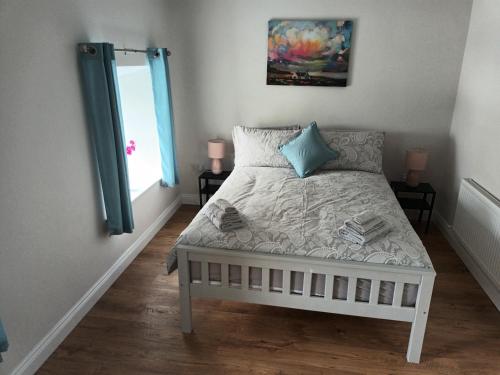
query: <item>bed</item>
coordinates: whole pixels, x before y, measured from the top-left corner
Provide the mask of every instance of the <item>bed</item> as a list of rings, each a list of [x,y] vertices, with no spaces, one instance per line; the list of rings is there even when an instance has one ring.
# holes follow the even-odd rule
[[[203,213],[208,205],[203,208],[179,237],[167,260],[169,273],[178,267],[179,275],[182,332],[192,332],[191,298],[223,299],[325,312],[410,322],[412,326],[407,353],[407,361],[419,363],[435,275],[429,256],[398,203],[383,174],[356,170],[322,170],[307,178],[299,179],[292,168],[237,166],[208,203],[221,198],[228,200],[237,208],[245,224],[243,228],[224,233],[217,230]],[[363,246],[354,244],[338,237],[336,229],[348,218],[368,207],[376,211],[391,225],[391,232]]]

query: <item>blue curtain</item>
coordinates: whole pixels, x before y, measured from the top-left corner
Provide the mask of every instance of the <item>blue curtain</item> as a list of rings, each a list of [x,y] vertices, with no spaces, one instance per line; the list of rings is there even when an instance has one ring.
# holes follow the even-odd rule
[[[2,358],[1,353],[7,351],[9,346],[6,334],[3,327],[1,320],[0,321],[0,362],[2,362]]]
[[[149,62],[152,80],[157,125],[160,147],[162,175],[162,185],[171,187],[178,183],[178,174],[175,145],[174,124],[168,62],[167,56],[168,54],[167,49],[161,48],[148,48],[147,53],[147,57]]]
[[[86,103],[87,117],[94,148],[102,190],[105,208],[108,232],[112,235],[132,232],[134,227],[129,188],[125,148],[116,67],[113,45],[108,43],[81,43],[79,47],[79,57],[83,88]]]

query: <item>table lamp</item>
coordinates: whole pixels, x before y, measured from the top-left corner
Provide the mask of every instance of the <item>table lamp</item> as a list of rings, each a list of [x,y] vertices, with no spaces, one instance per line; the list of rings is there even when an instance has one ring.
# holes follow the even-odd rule
[[[222,160],[224,157],[225,149],[225,145],[224,140],[220,139],[213,139],[208,141],[208,157],[212,160],[211,169],[213,174],[218,174],[222,173]]]
[[[406,167],[408,171],[407,173],[406,182],[407,186],[416,187],[420,184],[420,175],[426,168],[428,157],[428,151],[424,149],[418,148],[407,150],[406,159]]]

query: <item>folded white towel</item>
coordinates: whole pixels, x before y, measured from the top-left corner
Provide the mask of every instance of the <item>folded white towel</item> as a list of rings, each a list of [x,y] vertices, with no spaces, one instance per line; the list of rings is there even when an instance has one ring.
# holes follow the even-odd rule
[[[241,220],[234,222],[224,222],[220,221],[216,218],[213,218],[211,221],[216,228],[223,232],[226,232],[230,230],[238,229],[242,227],[243,227],[243,223]]]
[[[362,235],[351,229],[345,225],[339,228],[338,232],[339,236],[344,239],[357,244],[364,245],[368,243],[378,237],[386,234],[391,229],[389,225],[383,220],[383,225],[379,228],[367,234]]]
[[[204,212],[207,217],[211,219],[216,218],[220,221],[230,221],[239,220],[239,215],[237,211],[235,212],[231,212],[227,213],[214,203],[210,203],[205,209],[204,207]]]
[[[353,217],[353,221],[359,225],[363,225],[377,218],[377,217],[376,213],[371,210],[366,210],[358,214]]]
[[[371,220],[364,224],[359,224],[355,222],[353,221],[355,220],[346,220],[344,223],[347,227],[357,232],[362,235],[366,235],[372,232],[373,231],[378,229],[384,225],[384,224],[383,220],[379,217],[376,218]]]
[[[225,212],[215,204],[211,203],[205,208],[203,212],[206,217],[220,230],[224,232],[230,230],[239,228],[243,226],[243,223],[237,211],[228,213]]]
[[[235,207],[230,204],[227,200],[223,199],[219,199],[214,202],[214,204],[226,213],[237,213],[237,211]]]

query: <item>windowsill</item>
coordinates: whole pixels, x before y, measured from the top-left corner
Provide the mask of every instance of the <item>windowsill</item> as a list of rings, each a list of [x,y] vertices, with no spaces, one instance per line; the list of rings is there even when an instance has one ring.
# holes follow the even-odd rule
[[[138,198],[157,184],[160,184],[161,178],[160,178],[154,182],[150,185],[145,188],[142,189],[130,190],[130,197],[132,202],[133,202]]]

